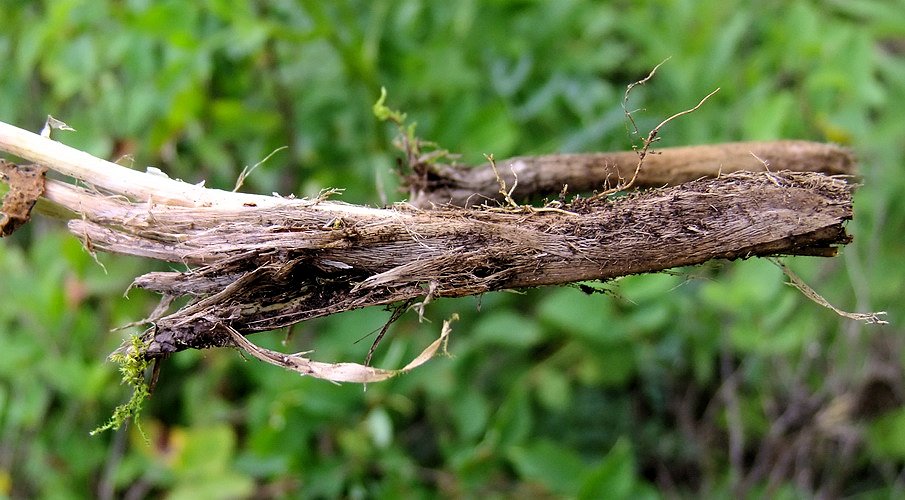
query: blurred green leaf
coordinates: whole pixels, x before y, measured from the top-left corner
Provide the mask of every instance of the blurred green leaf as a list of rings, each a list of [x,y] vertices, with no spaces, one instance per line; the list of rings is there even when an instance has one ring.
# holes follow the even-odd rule
[[[460,397],[456,398],[457,404],[452,407],[453,413],[458,430],[462,437],[466,439],[476,439],[486,428],[490,412],[490,409],[484,395],[479,391],[472,389],[466,389]]]
[[[173,460],[173,467],[175,472],[182,477],[195,477],[220,473],[227,469],[235,443],[233,432],[230,428],[224,425],[193,428],[182,430],[175,430],[172,438],[176,443],[178,450]]]
[[[580,379],[584,382],[602,386],[619,387],[627,383],[636,372],[635,349],[628,342],[618,344],[610,344],[605,347],[592,350],[592,356],[586,357],[578,367]]]
[[[493,442],[501,447],[515,446],[523,443],[530,434],[533,423],[532,411],[529,402],[527,391],[523,388],[515,387],[509,394],[500,406],[497,412],[492,416],[489,431],[493,433]]]
[[[498,158],[504,158],[515,154],[514,147],[518,138],[516,125],[509,115],[508,109],[500,103],[490,103],[473,115],[470,121],[466,126],[467,130],[466,134],[463,138],[463,149],[470,151],[483,151]]]
[[[790,122],[796,112],[794,108],[795,102],[793,96],[787,92],[781,91],[770,96],[768,100],[755,108],[750,110],[750,114],[746,117],[744,135],[751,140],[774,140],[784,137],[784,125]]]
[[[630,332],[619,328],[614,322],[610,312],[613,303],[602,296],[589,296],[573,289],[563,288],[554,290],[543,299],[537,310],[537,318],[564,332],[590,341],[596,344],[605,344],[618,341],[628,336]]]
[[[537,371],[534,375],[537,399],[539,403],[548,408],[555,411],[562,411],[566,410],[572,399],[570,381],[567,375],[561,372],[559,367],[546,368]]]
[[[634,496],[636,485],[634,453],[629,442],[624,438],[620,438],[598,465],[588,472],[580,487],[577,498],[588,499],[605,497],[617,499],[626,498],[638,498]]]
[[[869,445],[873,453],[882,456],[892,458],[899,460],[905,459],[905,409],[901,408],[883,415],[871,422],[868,428],[867,436]]]
[[[480,316],[469,334],[473,340],[480,344],[497,345],[524,348],[528,348],[538,343],[542,338],[542,332],[536,322],[512,310],[504,310],[500,311],[490,311]]]
[[[248,478],[231,474],[218,476],[206,477],[200,480],[184,483],[179,483],[164,497],[170,500],[193,500],[201,498],[210,499],[232,499],[246,497],[252,494],[254,490],[254,483]]]
[[[376,408],[368,414],[366,422],[374,445],[379,449],[385,449],[391,444],[393,437],[393,431],[392,422],[389,416],[385,410],[381,408]]]
[[[519,475],[528,481],[541,483],[554,493],[565,495],[574,494],[580,483],[581,472],[585,467],[581,459],[567,448],[552,442],[544,440],[510,448],[507,453]]]

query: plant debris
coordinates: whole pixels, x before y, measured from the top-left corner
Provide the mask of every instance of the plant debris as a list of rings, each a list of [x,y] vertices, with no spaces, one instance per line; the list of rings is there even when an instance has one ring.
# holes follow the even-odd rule
[[[44,194],[47,168],[35,165],[17,165],[0,159],[0,178],[9,185],[9,192],[4,196],[0,210],[0,237],[5,237],[10,235],[20,227],[29,221],[31,212],[38,199]]]
[[[162,302],[148,322],[150,327],[120,353],[134,358],[137,350],[147,359],[162,358],[181,350],[236,345],[258,358],[310,375],[336,380],[372,381],[396,373],[363,366],[331,365],[260,349],[243,338],[249,334],[282,328],[312,318],[375,305],[411,304],[422,316],[424,305],[436,298],[601,280],[724,259],[790,255],[834,256],[837,247],[852,241],[843,226],[852,216],[852,185],[845,177],[812,172],[772,171],[722,173],[669,187],[635,192],[613,199],[601,196],[577,197],[567,203],[562,185],[555,187],[561,198],[540,209],[515,203],[515,189],[527,183],[520,173],[508,189],[504,165],[492,177],[494,193],[506,198],[506,205],[469,208],[442,205],[426,211],[402,202],[382,210],[327,200],[258,195],[216,190],[131,170],[0,122],[0,147],[74,178],[86,187],[48,179],[43,196],[52,206],[70,211],[69,229],[90,249],[132,255],[187,265],[186,272],[152,272],[136,278],[135,285],[162,294]],[[419,166],[421,175],[428,175],[448,154],[416,139],[410,126],[404,136],[409,164]],[[757,150],[744,153],[763,170],[768,167],[757,158],[773,161],[770,151]],[[34,176],[25,200],[37,199],[40,172]],[[434,344],[403,371],[415,366],[438,351]],[[636,152],[630,152],[639,183],[648,168],[638,169]],[[177,297],[189,297],[180,308],[170,310]],[[399,122],[405,117],[389,110],[388,118]],[[444,343],[449,331],[446,324],[440,338]],[[19,172],[22,167],[8,166],[9,172]],[[10,191],[22,194],[24,185]]]
[[[638,192],[614,200],[577,198],[557,211],[524,211],[519,207],[499,210],[444,207],[423,211],[401,203],[387,209],[349,210],[344,203],[286,199],[284,205],[227,208],[163,206],[105,200],[106,204],[121,203],[119,210],[110,207],[69,222],[70,230],[98,250],[142,256],[194,266],[186,272],[152,272],[136,278],[135,285],[168,296],[188,296],[193,300],[175,312],[157,318],[146,335],[149,356],[160,356],[188,348],[204,348],[234,344],[224,325],[244,334],[281,328],[311,318],[374,305],[386,305],[419,298],[457,297],[494,291],[600,280],[702,263],[715,258],[731,259],[784,255],[834,255],[837,246],[850,242],[843,224],[851,218],[851,184],[839,177],[797,172],[738,172],[715,179],[702,179],[674,187]]]

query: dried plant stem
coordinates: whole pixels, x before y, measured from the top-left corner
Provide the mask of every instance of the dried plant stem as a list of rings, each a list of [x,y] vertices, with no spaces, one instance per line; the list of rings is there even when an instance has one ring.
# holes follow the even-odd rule
[[[637,170],[638,152],[632,151],[525,156],[496,160],[497,177],[489,163],[477,166],[432,165],[430,174],[423,187],[413,192],[411,203],[424,208],[435,205],[473,206],[490,201],[505,201],[499,191],[500,179],[511,187],[518,178],[518,184],[510,193],[511,198],[520,199],[541,196],[556,196],[567,184],[571,192],[590,192],[615,180],[635,177],[633,187],[642,188],[670,186],[705,177],[714,177],[735,171],[766,171],[767,166],[759,159],[765,160],[771,171],[785,170],[819,172],[831,175],[855,175],[856,161],[850,151],[840,146],[806,141],[784,140],[780,141],[742,142],[659,148],[656,155],[646,155],[643,168]]]
[[[46,166],[63,175],[68,176],[109,192],[118,193],[135,200],[146,200],[152,198],[163,203],[182,205],[201,205],[210,194],[205,194],[206,190],[161,176],[150,176],[140,172],[128,169],[52,140],[5,123],[0,122],[0,149],[29,161]]]
[[[187,296],[192,299],[179,310],[159,316],[142,339],[149,357],[163,356],[178,350],[235,344],[234,331],[243,335],[284,327],[307,319],[363,307],[418,299],[463,296],[498,290],[607,279],[705,262],[711,259],[782,255],[834,255],[836,246],[849,242],[843,223],[851,218],[851,185],[841,179],[820,174],[779,171],[768,173],[740,172],[631,195],[617,200],[577,199],[551,210],[503,210],[448,208],[424,211],[402,204],[384,210],[321,200],[299,200],[213,190],[123,168],[14,127],[1,125],[0,148],[88,184],[84,187],[49,181],[43,196],[75,213],[68,226],[88,248],[189,264],[191,271],[150,273],[136,279],[137,285],[170,297]],[[493,179],[496,191],[509,192],[498,180],[506,172],[503,167]]]
[[[187,207],[125,207],[123,214],[72,219],[69,229],[95,249],[196,265],[192,271],[152,273],[136,278],[136,285],[170,296],[186,295],[195,298],[189,305],[157,320],[149,339],[152,355],[232,343],[219,325],[228,325],[244,334],[283,327],[303,320],[368,306],[389,304],[424,297],[456,297],[506,289],[543,286],[622,276],[702,263],[711,259],[779,255],[834,255],[836,246],[849,242],[843,223],[851,217],[851,186],[842,180],[812,173],[737,173],[627,197],[619,200],[579,200],[563,205],[563,213],[458,209],[418,210],[402,205],[356,217],[300,207],[191,208]]]
[[[309,200],[294,200],[262,195],[232,192],[206,188],[166,177],[133,170],[99,158],[61,143],[0,121],[0,150],[45,167],[53,171],[81,182],[96,190],[136,202],[145,202],[151,205],[234,208],[248,205],[259,206],[283,206],[292,204],[311,205]],[[85,197],[84,192],[67,190],[64,183],[48,182],[46,198],[76,212],[96,210],[87,204],[99,204],[101,210],[106,205],[101,197]],[[367,208],[344,204],[332,208],[342,212],[365,213]]]

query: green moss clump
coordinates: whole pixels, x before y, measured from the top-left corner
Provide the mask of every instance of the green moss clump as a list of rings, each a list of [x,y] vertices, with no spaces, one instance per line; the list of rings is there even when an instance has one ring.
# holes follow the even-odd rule
[[[145,355],[148,343],[143,341],[139,335],[134,335],[131,340],[131,347],[124,353],[118,352],[111,355],[110,360],[118,364],[123,382],[133,388],[132,395],[128,401],[116,407],[110,419],[106,423],[89,432],[92,436],[107,430],[117,430],[130,419],[134,421],[139,432],[144,436],[138,418],[143,404],[150,394],[150,388],[148,383],[145,379],[145,373],[151,362]]]

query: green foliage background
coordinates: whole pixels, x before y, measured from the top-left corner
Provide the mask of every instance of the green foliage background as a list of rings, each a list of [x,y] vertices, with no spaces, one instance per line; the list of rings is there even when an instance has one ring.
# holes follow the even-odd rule
[[[888,310],[890,326],[866,327],[840,318],[791,291],[777,267],[762,261],[727,263],[618,280],[603,297],[564,287],[437,302],[428,309],[429,324],[407,316],[393,327],[376,355],[377,366],[399,367],[434,338],[444,317],[458,311],[449,356],[389,382],[361,387],[300,378],[226,350],[181,353],[168,360],[143,417],[148,442],[132,429],[88,437],[129,394],[106,357],[129,333],[110,329],[146,316],[155,298],[137,289],[122,297],[132,278],[154,265],[123,256],[100,256],[105,273],[57,221],[39,220],[0,246],[0,491],[10,497],[165,496],[169,498],[302,497],[540,496],[594,498],[761,494],[779,497],[859,495],[882,498],[905,495],[905,422],[901,301],[905,221],[905,2],[875,0],[726,2],[670,1],[352,1],[0,0],[0,120],[37,131],[50,113],[78,130],[56,138],[105,158],[129,155],[137,169],[152,165],[187,181],[230,189],[241,169],[288,145],[252,175],[244,190],[312,195],[327,187],[344,187],[343,201],[374,204],[399,200],[391,129],[370,115],[381,85],[389,89],[389,104],[418,122],[418,133],[476,163],[483,156],[626,149],[638,139],[629,134],[620,104],[625,87],[670,55],[654,81],[632,93],[642,131],[719,87],[723,89],[700,110],[663,128],[662,146],[737,140],[797,138],[844,143],[861,157],[863,185],[856,195],[855,241],[836,259],[788,259],[789,264],[832,302],[847,310]],[[282,333],[255,335],[256,343],[288,352],[314,349],[318,361],[362,361],[372,337],[390,313],[371,309],[304,323],[284,345]]]

